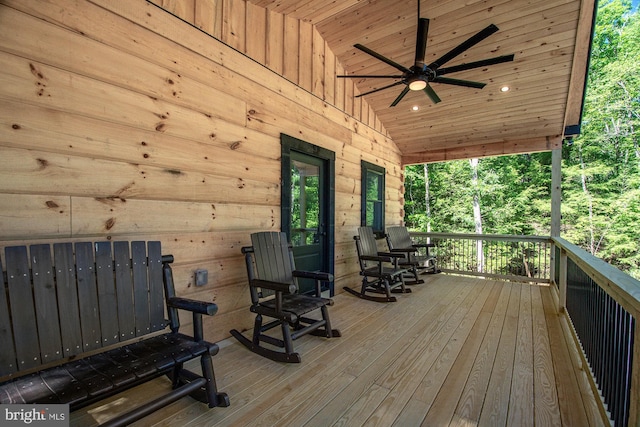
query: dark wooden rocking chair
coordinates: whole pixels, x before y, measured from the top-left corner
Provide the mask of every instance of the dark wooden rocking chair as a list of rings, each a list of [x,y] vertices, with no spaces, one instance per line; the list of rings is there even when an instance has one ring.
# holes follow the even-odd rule
[[[392,226],[387,228],[386,238],[389,249],[392,252],[401,253],[405,254],[405,258],[400,260],[398,265],[408,269],[412,278],[411,282],[406,280],[404,284],[411,285],[424,283],[424,281],[418,277],[419,273],[439,273],[436,264],[436,256],[429,254],[429,248],[435,247],[434,243],[422,244],[417,244],[413,242],[406,227],[402,226]]]
[[[380,302],[393,302],[397,299],[390,293],[409,293],[412,291],[405,287],[404,277],[409,270],[399,267],[398,263],[400,259],[404,258],[404,254],[397,252],[378,252],[375,236],[371,227],[358,227],[358,236],[354,236],[360,265],[360,275],[363,276],[360,292],[344,286],[345,291],[364,299]],[[369,295],[367,292],[378,294],[384,294],[384,296]]]
[[[341,336],[340,331],[331,327],[328,310],[328,306],[333,305],[333,300],[321,297],[321,283],[334,281],[332,273],[296,271],[291,247],[287,240],[286,234],[282,232],[259,232],[251,235],[252,246],[241,248],[245,257],[252,303],[250,310],[256,314],[252,341],[237,330],[230,330],[231,334],[250,350],[260,355],[278,362],[301,363],[301,356],[293,350],[293,341],[306,334],[310,334],[329,338]],[[315,280],[315,296],[298,294],[297,278],[306,278]],[[263,333],[278,326],[281,327],[283,339],[279,339]],[[284,349],[284,351],[274,350],[261,345],[261,341]],[[316,310],[320,310],[320,319],[306,317]],[[275,319],[263,325],[263,316]]]

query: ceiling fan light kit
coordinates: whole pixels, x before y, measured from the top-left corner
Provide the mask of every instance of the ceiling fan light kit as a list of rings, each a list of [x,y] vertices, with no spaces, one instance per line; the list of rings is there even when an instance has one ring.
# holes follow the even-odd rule
[[[406,86],[396,99],[392,102],[391,107],[397,105],[409,91],[424,91],[433,103],[440,103],[440,99],[429,83],[439,83],[481,89],[486,85],[485,83],[442,77],[447,74],[488,66],[515,60],[513,54],[500,56],[444,68],[441,66],[498,31],[498,26],[491,24],[428,65],[424,64],[429,23],[429,19],[420,18],[420,0],[418,0],[418,23],[414,65],[409,68],[405,67],[382,55],[360,44],[355,44],[354,47],[393,67],[403,73],[398,75],[340,75],[336,77],[347,78],[387,78],[400,79],[400,81],[355,96],[360,97],[403,84]]]
[[[427,85],[427,80],[420,77],[414,79],[408,83],[409,89],[415,91],[423,90]]]

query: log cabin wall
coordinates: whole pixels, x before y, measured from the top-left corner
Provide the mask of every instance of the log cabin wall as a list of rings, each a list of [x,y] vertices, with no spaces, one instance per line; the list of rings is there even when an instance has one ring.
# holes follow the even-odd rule
[[[162,1],[157,5],[141,0],[0,0],[0,247],[34,241],[121,240],[161,240],[164,252],[175,255],[174,273],[178,295],[216,301],[220,310],[206,327],[208,340],[227,338],[230,328],[250,328],[252,324],[241,246],[248,244],[250,232],[280,229],[280,133],[285,133],[336,152],[335,261],[336,291],[359,282],[353,237],[360,222],[360,159],[386,167],[386,224],[399,224],[402,220],[403,189],[400,153],[365,102],[355,101],[353,85],[334,79],[341,67],[312,26],[273,14],[239,0]],[[193,274],[198,268],[209,269],[209,284],[195,288]]]

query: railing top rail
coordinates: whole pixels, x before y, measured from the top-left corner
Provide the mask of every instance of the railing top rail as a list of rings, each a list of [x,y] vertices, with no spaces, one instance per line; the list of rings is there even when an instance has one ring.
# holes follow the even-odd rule
[[[556,245],[567,252],[567,256],[587,274],[608,294],[636,319],[640,319],[640,282],[617,268],[591,254],[579,247],[561,238],[555,237],[552,239]]]
[[[514,235],[490,234],[460,233],[423,232],[418,232],[412,231],[409,233],[413,236],[422,236],[443,239],[447,238],[462,239],[470,239],[474,240],[479,239],[502,241],[516,241],[520,242],[524,241],[543,242],[550,242],[552,241],[551,237],[547,236]]]

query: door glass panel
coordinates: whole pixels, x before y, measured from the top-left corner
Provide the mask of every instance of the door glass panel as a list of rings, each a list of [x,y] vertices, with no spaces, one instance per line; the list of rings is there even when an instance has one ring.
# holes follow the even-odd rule
[[[295,246],[302,246],[318,244],[319,234],[320,189],[319,186],[320,182],[319,178],[320,170],[318,166],[313,165],[297,160],[293,160],[291,168],[291,198],[291,243]]]

